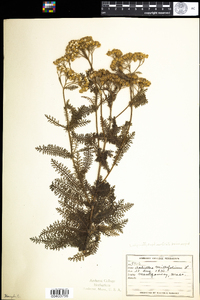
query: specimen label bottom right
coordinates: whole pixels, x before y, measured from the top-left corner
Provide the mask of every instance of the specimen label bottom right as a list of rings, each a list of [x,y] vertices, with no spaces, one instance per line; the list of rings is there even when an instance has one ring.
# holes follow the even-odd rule
[[[193,255],[130,255],[132,254],[126,256],[126,292],[127,296],[140,296],[179,297],[194,297],[193,276]]]

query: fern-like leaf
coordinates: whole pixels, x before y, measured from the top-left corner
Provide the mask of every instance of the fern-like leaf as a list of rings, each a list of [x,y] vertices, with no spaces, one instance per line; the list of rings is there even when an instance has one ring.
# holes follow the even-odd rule
[[[83,261],[84,261],[85,255],[85,253],[84,252],[80,252],[76,254],[72,257],[70,257],[67,259],[74,262]]]
[[[68,101],[65,106],[65,114],[67,109],[68,111],[69,109],[71,116],[71,120],[70,120],[68,125],[68,129],[73,130],[76,128],[84,126],[91,122],[89,121],[91,120],[85,120],[84,118],[94,111],[93,108],[94,107],[88,106],[90,107],[83,105],[78,108],[76,108],[70,104],[69,105],[69,101]],[[67,119],[67,116],[66,117]]]
[[[93,160],[93,154],[91,148],[88,147],[88,149],[87,147],[83,153],[84,155],[82,165],[82,173],[85,174],[88,172],[92,164]]]
[[[136,94],[134,98],[130,101],[130,105],[132,105],[136,108],[140,106],[141,104],[141,106],[147,104],[148,102],[148,100],[147,100],[145,92],[147,90],[143,90],[143,89],[137,94]]]
[[[42,152],[42,154],[52,155],[55,156],[59,156],[65,158],[70,158],[72,157],[69,151],[66,149],[65,148],[50,144],[46,146],[42,145],[44,146],[39,146],[35,148],[37,151]]]
[[[74,186],[78,185],[78,182],[74,174],[62,163],[61,163],[54,159],[51,159],[51,164],[52,166],[61,176],[65,178]]]
[[[54,191],[55,194],[61,197],[66,197],[64,196],[68,194],[68,192],[74,193],[73,192],[78,194],[79,195],[84,198],[85,196],[85,194],[80,183],[80,182],[70,170],[65,166],[57,161],[53,159],[52,158],[51,163],[52,165],[55,169],[61,176],[61,178],[58,178],[53,181],[50,187],[51,190]],[[78,163],[76,159],[76,165],[78,168]],[[77,199],[78,202],[81,199]]]
[[[63,125],[59,123],[60,122],[53,117],[49,115],[47,115],[45,114],[46,119],[47,117],[48,122],[56,126],[63,127],[65,130],[66,128],[67,127]]]
[[[113,158],[113,160],[115,163],[115,165],[118,165],[122,158],[125,153],[127,152],[131,145],[135,135],[135,132],[133,132],[129,134],[122,140],[122,138],[120,138],[121,142],[121,143],[122,144],[118,143],[118,148],[116,152],[116,154]]]

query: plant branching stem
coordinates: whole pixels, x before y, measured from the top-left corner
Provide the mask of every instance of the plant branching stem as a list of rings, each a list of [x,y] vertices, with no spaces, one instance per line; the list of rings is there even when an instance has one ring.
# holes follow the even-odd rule
[[[95,94],[95,108],[96,106],[95,114],[95,118],[96,130],[97,138],[99,133],[98,128],[98,111],[97,106],[98,108],[97,103],[98,99],[97,95],[97,91]],[[99,137],[98,139],[98,149],[99,147]]]
[[[87,201],[90,205],[90,214],[89,219],[87,224],[82,220],[81,220],[86,227],[87,231],[79,230],[80,229],[70,228],[73,230],[83,232],[88,232],[84,242],[84,246],[82,252],[85,253],[90,237],[93,231],[92,230],[93,219],[95,204],[96,199],[97,201],[97,197],[95,194],[90,201],[84,187],[83,180],[79,174],[79,170],[77,170],[76,164],[74,160],[73,146],[71,134],[69,126],[70,122],[69,121],[69,116],[68,111],[66,105],[65,94],[64,90],[66,86],[66,78],[64,86],[63,85],[60,77],[59,80],[63,89],[63,97],[66,116],[67,124],[67,128],[70,146],[72,159],[75,171],[80,182]],[[95,101],[95,120],[96,132],[98,143],[98,148],[100,148],[100,144],[98,122],[98,110],[100,107],[100,114],[101,126],[104,139],[103,140],[103,152],[105,152],[106,147],[107,139],[104,126],[103,111],[103,104],[107,98],[105,91],[98,88],[97,84],[96,82]],[[106,181],[107,178],[110,174],[116,164],[120,154],[121,154],[124,145],[128,136],[131,124],[132,119],[133,107],[129,103],[115,118],[115,119],[122,115],[130,106],[130,117],[129,124],[120,147],[116,156],[110,169],[107,173],[103,180],[100,184]],[[93,53],[88,54],[83,49],[81,54],[88,62],[92,72],[93,70]],[[102,163],[100,160],[99,162],[97,174],[97,182],[99,181],[101,172]],[[109,127],[111,130],[112,114],[112,103],[108,105],[110,109],[109,122]],[[132,100],[134,96],[134,90],[130,88],[130,99]],[[138,66],[134,72],[141,66],[142,62],[140,62]],[[100,96],[100,101],[98,104],[98,92]],[[102,97],[102,91],[105,97],[105,98]],[[131,73],[130,67],[128,72]]]
[[[90,205],[90,201],[84,187],[83,181],[79,174],[78,170],[77,170],[73,155],[74,155],[73,150],[72,141],[69,125],[69,117],[68,112],[66,107],[65,92],[63,87],[63,94],[64,106],[66,115],[67,125],[67,129],[69,140],[72,160],[74,167],[76,171],[77,176],[81,184],[81,186],[85,195],[87,201]]]
[[[125,136],[123,140],[119,150],[113,163],[110,169],[110,170],[105,177],[102,182],[103,183],[108,177],[116,164],[117,161],[119,156],[120,155],[124,144],[129,132],[131,124],[132,119],[132,115],[133,109],[131,105],[130,107],[130,116],[129,125]],[[132,98],[132,93],[133,93],[130,87],[130,98]]]
[[[115,118],[116,119],[117,118],[127,110],[130,105],[128,104]]]

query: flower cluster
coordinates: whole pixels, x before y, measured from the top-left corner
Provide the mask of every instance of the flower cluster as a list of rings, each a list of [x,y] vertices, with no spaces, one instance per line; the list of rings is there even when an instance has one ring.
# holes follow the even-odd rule
[[[132,59],[135,63],[137,60],[142,61],[146,58],[148,58],[148,54],[144,54],[140,52],[137,52],[133,53],[135,54],[129,53],[132,54]]]
[[[68,87],[72,84],[76,84],[82,88],[78,91],[81,93],[87,91],[89,86],[89,82],[86,76],[84,76],[81,74],[77,73],[73,70],[70,68],[66,66],[66,60],[65,56],[64,56],[54,61],[54,63],[57,67],[57,71],[60,77],[63,75],[66,79],[66,83]]]
[[[112,86],[117,86],[120,88],[130,86],[130,84],[129,80],[128,80],[119,76],[118,74],[112,73],[109,70],[101,69],[97,71],[94,71],[90,76],[90,78],[98,84],[100,88],[102,88],[106,89]]]
[[[101,46],[101,45],[98,41],[94,41],[91,36],[87,36],[77,40],[71,40],[68,44],[65,50],[65,55],[66,59],[68,62],[73,61],[77,58],[81,57],[81,56],[86,58],[86,57],[89,53],[93,53],[95,49]]]
[[[135,84],[139,86],[141,90],[142,88],[150,86],[151,82],[144,78],[141,78],[137,76],[134,72],[132,73],[127,74],[121,73],[111,73],[109,70],[101,69],[97,71],[95,71],[90,75],[90,79],[97,84],[102,89],[109,89],[113,87],[117,87],[120,89],[122,88],[131,86]]]
[[[151,84],[151,82],[144,78],[138,78],[138,84],[141,89],[145,87],[149,87]]]
[[[63,56],[57,59],[53,62],[56,66],[57,67],[57,71],[59,74],[60,76],[61,74],[64,75],[66,71],[67,68],[68,70],[68,64],[65,56]]]
[[[120,50],[116,49],[111,50],[113,51],[109,51],[108,50],[107,55],[113,57],[113,59],[110,66],[111,70],[115,71],[119,71],[121,72],[124,70],[130,70],[130,64],[133,60],[134,62],[138,61],[141,63],[143,63],[146,57],[147,59],[148,57],[148,55],[138,52],[132,53],[130,52],[126,54],[122,55],[123,54]]]
[[[86,92],[88,90],[89,86],[89,82],[87,78],[87,77],[81,75],[81,74],[77,74],[81,76],[79,78],[78,85],[82,88],[78,91],[81,93]]]
[[[77,40],[71,40],[68,44],[65,50],[65,55],[61,57],[54,61],[54,64],[59,65],[60,68],[61,63],[68,63],[68,64],[73,61],[77,58],[81,57],[81,56],[88,59],[89,58],[89,54],[91,55],[94,51],[97,48],[101,46],[101,44],[97,41],[93,41],[92,37],[88,36]]]
[[[139,78],[134,71],[131,73],[130,63],[133,62],[139,61],[140,66],[144,62],[145,58],[148,58],[148,55],[138,52],[132,53],[130,52],[123,55],[122,51],[118,49],[113,49],[112,51],[108,51],[107,55],[112,57],[113,59],[110,66],[111,70],[115,72],[113,73],[108,70],[102,69],[94,72],[92,65],[92,55],[95,49],[101,45],[98,41],[94,41],[91,36],[87,36],[77,40],[71,40],[68,44],[65,50],[65,55],[61,57],[54,61],[54,63],[57,67],[58,77],[65,76],[65,87],[70,89],[70,85],[76,84],[81,88],[78,92],[82,93],[88,90],[89,86],[92,82],[96,85],[98,85],[100,89],[110,90],[111,91],[115,90],[115,91],[125,87],[129,87],[133,85],[137,85],[141,89],[150,86],[150,82],[144,78]],[[77,58],[81,56],[88,60],[90,64],[91,68],[89,73],[85,76],[82,74],[77,73],[71,69],[71,62]]]
[[[114,57],[112,58],[121,57],[123,53],[122,54],[121,50],[117,49],[113,49],[112,51],[108,51],[107,54],[109,56]]]

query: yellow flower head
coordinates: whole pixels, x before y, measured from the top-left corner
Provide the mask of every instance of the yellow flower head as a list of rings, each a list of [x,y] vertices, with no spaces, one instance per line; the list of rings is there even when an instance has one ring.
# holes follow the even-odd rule
[[[151,84],[152,83],[145,78],[139,78],[138,80],[138,84],[140,88],[149,87]]]
[[[77,58],[82,57],[80,56],[85,57],[85,51],[87,51],[89,53],[93,53],[95,49],[101,46],[101,45],[98,41],[94,41],[91,36],[87,36],[77,40],[71,40],[68,44],[65,50],[65,57],[67,58],[68,62],[73,61]]]
[[[109,56],[114,57],[112,58],[121,57],[123,53],[122,54],[121,50],[117,49],[113,49],[112,51],[108,51],[107,54]]]
[[[112,51],[108,51],[107,54],[109,56],[113,57],[110,67],[112,71],[118,71],[123,72],[123,70],[127,70],[130,69],[130,65],[132,61],[136,62],[138,59],[140,62],[144,62],[144,59],[149,57],[147,55],[140,52],[130,53],[132,52],[127,53],[123,55],[121,51],[117,49],[113,49]]]
[[[141,61],[145,59],[146,58],[148,58],[148,55],[144,54],[140,52],[135,52],[133,55],[133,61],[136,62],[137,60]]]
[[[97,71],[94,71],[90,76],[91,80],[95,81],[101,88],[108,89],[117,87],[120,88],[126,87],[131,85],[130,84],[129,78],[126,79],[119,76],[118,74],[112,73],[109,70],[101,69]]]

